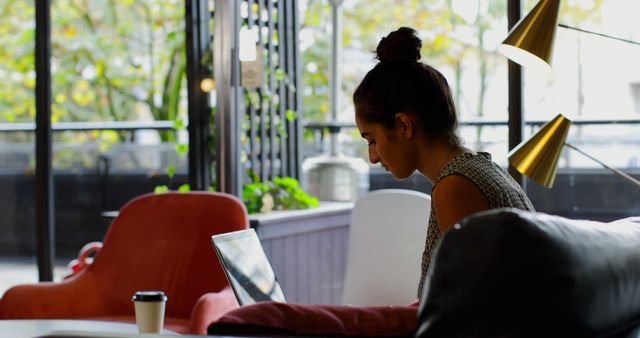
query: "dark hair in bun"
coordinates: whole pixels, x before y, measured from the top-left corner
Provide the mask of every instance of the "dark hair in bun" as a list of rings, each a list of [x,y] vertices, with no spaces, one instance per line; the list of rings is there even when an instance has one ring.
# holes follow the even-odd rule
[[[420,57],[421,40],[417,37],[415,29],[407,27],[402,27],[381,39],[376,50],[377,57],[380,61],[373,69],[369,71],[357,88],[353,95],[357,118],[370,123],[379,123],[391,130],[395,125],[395,113],[402,112],[416,115],[420,123],[420,128],[429,138],[438,138],[451,145],[460,145],[462,141],[456,136],[457,120],[456,110],[449,86],[443,75],[433,67],[418,61]]]
[[[417,33],[414,29],[407,27],[402,27],[391,33],[386,37],[382,38],[376,49],[376,58],[382,62],[418,62],[421,57],[420,50],[422,46],[421,40],[417,37]]]

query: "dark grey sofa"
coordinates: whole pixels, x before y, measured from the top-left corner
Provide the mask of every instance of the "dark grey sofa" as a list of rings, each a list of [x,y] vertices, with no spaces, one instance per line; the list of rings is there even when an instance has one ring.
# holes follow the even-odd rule
[[[500,209],[477,214],[462,221],[460,225],[445,235],[437,249],[419,309],[417,338],[458,337],[640,337],[640,218],[631,218],[609,223],[574,220],[538,213],[534,214],[513,209]]]

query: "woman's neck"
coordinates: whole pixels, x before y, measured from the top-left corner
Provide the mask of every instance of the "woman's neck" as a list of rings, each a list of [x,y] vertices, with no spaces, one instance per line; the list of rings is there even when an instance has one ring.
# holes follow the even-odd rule
[[[437,182],[437,178],[447,164],[455,157],[461,154],[469,152],[474,153],[471,150],[461,146],[453,146],[440,141],[429,141],[425,140],[418,149],[418,171],[433,183]]]

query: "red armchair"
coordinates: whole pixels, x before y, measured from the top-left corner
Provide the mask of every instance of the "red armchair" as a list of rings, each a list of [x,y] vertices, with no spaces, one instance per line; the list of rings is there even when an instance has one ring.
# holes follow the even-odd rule
[[[211,235],[245,229],[249,226],[246,209],[240,200],[228,194],[208,192],[186,193],[147,194],[134,199],[124,206],[107,231],[102,248],[95,257],[94,262],[74,275],[58,283],[43,283],[15,286],[7,291],[0,301],[0,319],[41,319],[45,318],[84,319],[96,319],[135,322],[134,309],[130,298],[137,290],[163,290],[168,296],[166,311],[165,328],[181,333],[205,334],[207,325],[238,305],[215,255],[210,239]]]

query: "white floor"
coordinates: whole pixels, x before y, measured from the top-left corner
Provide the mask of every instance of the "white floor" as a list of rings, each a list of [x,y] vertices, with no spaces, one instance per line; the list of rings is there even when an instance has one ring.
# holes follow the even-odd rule
[[[38,272],[35,259],[25,258],[14,258],[0,257],[0,295],[3,295],[6,290],[15,285],[29,283],[38,283]],[[60,281],[67,271],[66,262],[56,262],[56,266],[54,268],[54,281]]]

